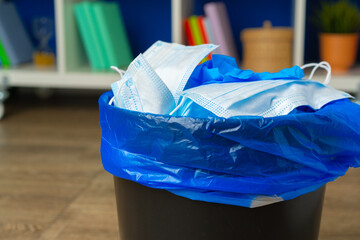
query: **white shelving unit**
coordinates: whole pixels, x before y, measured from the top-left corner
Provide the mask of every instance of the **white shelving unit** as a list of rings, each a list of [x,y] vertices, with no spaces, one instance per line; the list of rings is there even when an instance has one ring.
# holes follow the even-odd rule
[[[293,16],[294,34],[293,62],[294,65],[303,65],[304,61],[304,44],[306,12],[306,0],[293,0],[294,12]],[[184,43],[183,29],[182,24],[184,18],[190,17],[193,13],[193,0],[172,0],[172,41],[179,43]],[[233,36],[236,38],[239,36]]]
[[[54,0],[55,12],[56,44],[57,51],[56,66],[51,68],[38,68],[31,64],[22,65],[14,69],[0,69],[0,77],[7,86],[30,87],[63,88],[100,89],[110,89],[110,84],[118,79],[117,73],[105,72],[92,72],[87,62],[86,57],[76,25],[75,19],[73,13],[73,5],[79,0]]]
[[[347,73],[345,74],[332,74],[330,85],[335,88],[343,91],[351,93],[356,95],[357,98],[359,98],[360,88],[360,66],[356,66]],[[315,80],[317,80],[321,82],[325,79],[325,73],[321,73],[323,74],[315,74]]]
[[[306,7],[307,0],[293,0],[294,11],[293,12],[294,41],[293,54],[293,64],[300,66],[304,64],[305,38]],[[172,42],[184,43],[184,39],[182,27],[182,19],[183,19],[192,15],[193,10],[193,0],[172,0]],[[335,88],[341,90],[353,93],[358,93],[360,89],[360,66],[355,68],[346,74],[339,75],[333,74],[332,79],[330,85]],[[322,82],[324,78],[324,74],[316,74],[315,79]]]
[[[61,88],[96,89],[102,89],[106,90],[110,89],[110,84],[119,78],[118,74],[109,72],[92,72],[86,59],[86,55],[82,44],[73,13],[73,5],[82,0],[54,0],[57,57],[56,62],[56,67],[43,69],[36,68],[31,64],[24,65],[13,69],[0,69],[0,119],[2,118],[4,110],[3,101],[6,96],[6,87],[28,87]],[[294,37],[293,63],[297,65],[303,65],[304,61],[304,49],[306,10],[306,0],[293,0],[294,11],[293,15]],[[172,42],[184,43],[184,39],[182,27],[182,20],[193,13],[194,0],[171,0],[172,28]],[[360,87],[360,67],[344,75],[333,75],[331,85],[338,89],[354,93],[359,91]],[[321,75],[316,79],[322,79]]]
[[[118,77],[116,73],[107,72],[103,73],[99,72],[91,72],[90,68],[87,63],[86,57],[76,25],[72,6],[82,0],[54,0],[55,12],[57,60],[56,67],[52,68],[42,69],[37,68],[30,64],[24,65],[14,69],[0,69],[0,79],[5,79],[7,86],[40,87],[61,88],[106,89],[110,89],[110,83],[117,80]],[[294,0],[294,40],[293,63],[301,66],[304,62],[304,44],[306,0]],[[184,38],[182,28],[182,20],[192,14],[193,10],[193,0],[172,0],[172,42],[184,43]],[[334,87],[348,91],[357,91],[360,83],[360,69],[355,69],[344,75],[334,75],[332,80]]]
[[[3,116],[4,112],[4,106],[3,102],[7,96],[6,92],[6,88],[11,87],[27,87],[50,88],[88,89],[100,89],[109,90],[112,82],[118,80],[119,76],[117,73],[107,72],[92,72],[89,66],[76,24],[72,6],[80,0],[54,0],[55,21],[56,35],[56,49],[57,53],[56,60],[56,66],[49,68],[40,68],[36,67],[32,64],[25,64],[13,69],[0,69],[0,120]]]

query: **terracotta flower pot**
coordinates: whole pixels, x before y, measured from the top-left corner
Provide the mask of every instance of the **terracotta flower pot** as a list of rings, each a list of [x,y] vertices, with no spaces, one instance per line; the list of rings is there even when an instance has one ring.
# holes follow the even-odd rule
[[[354,64],[356,60],[358,44],[358,33],[345,34],[319,33],[320,43],[320,56],[321,60],[329,62],[331,66],[334,73],[343,73],[347,71]]]

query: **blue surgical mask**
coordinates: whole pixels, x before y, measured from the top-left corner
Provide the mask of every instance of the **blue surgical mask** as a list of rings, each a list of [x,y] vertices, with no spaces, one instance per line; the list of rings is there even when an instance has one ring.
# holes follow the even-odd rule
[[[186,90],[181,94],[182,100],[173,113],[180,116],[207,117],[214,115],[221,117],[228,118],[236,116],[257,116],[270,117],[286,115],[299,106],[308,106],[315,110],[319,109],[326,104],[335,100],[353,97],[349,94],[334,89],[329,86],[310,80],[260,80],[262,81],[241,82],[217,84],[209,84]],[[328,76],[326,81],[329,81]]]
[[[160,41],[157,41],[144,53],[144,57],[155,71],[171,92],[177,104],[180,97],[180,94],[183,90],[187,82],[195,68],[207,55],[218,47],[218,46],[211,44],[206,44],[195,46],[186,46],[174,43],[168,43]]]
[[[134,59],[125,73],[120,80],[112,84],[111,87],[114,94],[115,106],[131,110],[159,114],[168,114],[175,106],[175,102],[170,91],[151,67],[141,53],[137,58]]]

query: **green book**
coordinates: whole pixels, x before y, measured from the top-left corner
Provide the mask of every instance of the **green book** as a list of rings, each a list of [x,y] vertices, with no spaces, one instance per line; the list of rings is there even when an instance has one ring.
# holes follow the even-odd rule
[[[84,44],[86,53],[89,59],[90,64],[92,69],[97,71],[107,69],[108,65],[105,54],[104,49],[103,43],[101,37],[99,33],[99,27],[95,19],[93,4],[95,3],[87,2],[80,2],[82,3],[75,4],[74,8],[76,20],[78,24],[79,29],[81,38]]]
[[[93,5],[95,16],[96,21],[99,25],[100,35],[102,37],[108,65],[107,67],[113,66],[122,67],[126,67],[130,64],[133,59],[133,57],[130,46],[124,23],[121,12],[120,7],[116,2],[97,2]]]
[[[8,56],[2,43],[1,38],[0,41],[0,59],[2,67],[10,67],[11,65],[10,60]]]
[[[198,20],[198,17],[194,15],[189,18],[189,21],[191,32],[194,37],[194,41],[195,45],[205,44],[202,36],[201,31]]]

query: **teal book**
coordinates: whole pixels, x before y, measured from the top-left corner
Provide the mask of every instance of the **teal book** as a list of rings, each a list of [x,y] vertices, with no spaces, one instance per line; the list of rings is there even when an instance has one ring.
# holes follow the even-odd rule
[[[104,49],[103,43],[99,33],[98,25],[95,19],[93,4],[95,3],[87,2],[82,2],[74,5],[75,16],[78,26],[80,33],[81,38],[92,69],[96,71],[107,69],[108,64],[107,64]]]
[[[102,37],[104,43],[104,47],[107,59],[108,67],[112,66],[123,67],[127,67],[133,59],[133,57],[128,38],[123,19],[121,12],[120,6],[115,2],[97,2],[93,4],[95,16],[96,21],[99,25],[100,34],[98,35]]]

